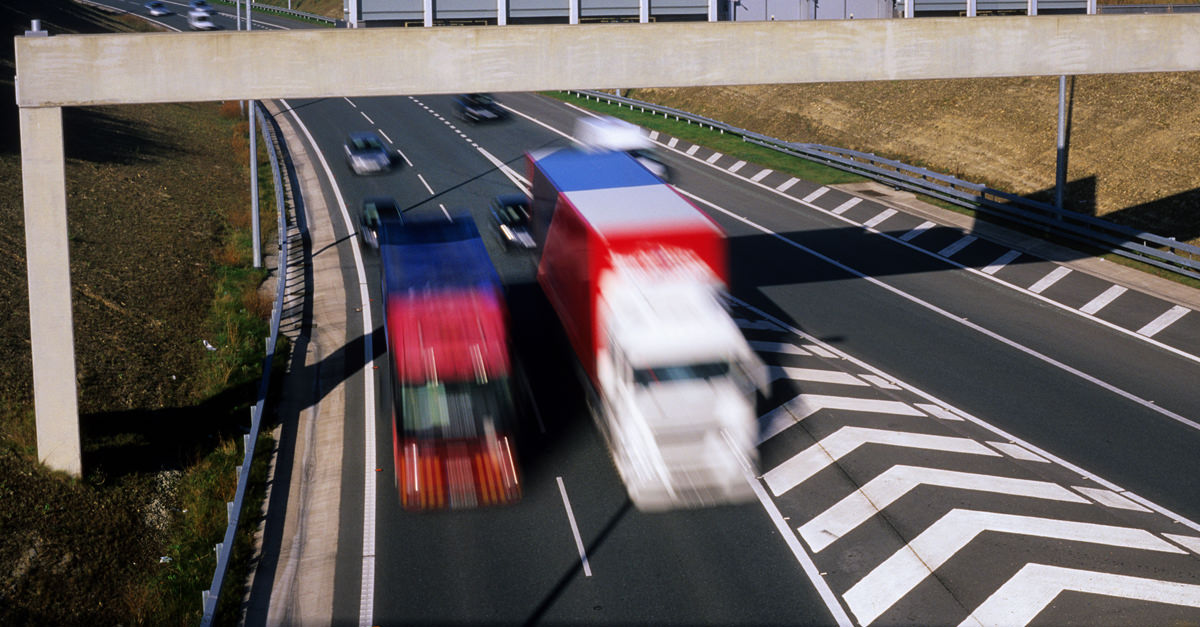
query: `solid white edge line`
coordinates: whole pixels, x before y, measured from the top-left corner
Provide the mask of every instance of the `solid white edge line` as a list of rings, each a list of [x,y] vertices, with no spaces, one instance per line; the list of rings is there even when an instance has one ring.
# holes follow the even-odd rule
[[[375,381],[372,365],[374,361],[372,342],[366,341],[364,345],[364,365],[362,369],[364,385],[364,497],[362,563],[359,618],[359,627],[371,627],[373,620],[375,553],[376,440],[375,427],[376,416]],[[296,112],[284,99],[280,102],[300,127],[319,160],[328,178],[332,190],[337,201],[348,233],[354,233],[355,229],[339,187],[328,163],[311,134]],[[360,306],[364,336],[373,332],[374,327],[371,313],[369,292],[362,257],[357,238],[351,237],[349,241],[359,282]]]
[[[904,239],[908,234],[897,236],[869,227],[865,227],[855,222],[802,199],[797,199],[762,183],[756,183],[740,177],[736,177],[740,183],[754,185],[791,201],[800,203],[812,209],[831,216],[845,223],[866,229],[871,232],[906,246],[913,250],[994,282],[1002,286],[1018,291],[1059,309],[1081,317],[1117,332],[1162,349],[1195,363],[1200,363],[1200,355],[1195,355],[1153,339],[1099,318],[1083,313],[1079,310],[993,276],[949,258],[939,256],[932,251],[926,250]],[[701,159],[684,155],[678,151],[672,151],[681,156],[706,165],[719,172],[728,173],[722,168],[706,163]],[[936,222],[931,226],[939,226]]]
[[[1040,352],[1001,335],[875,278],[861,272],[779,234],[713,203],[683,190],[677,190],[682,194],[694,200],[775,238],[789,245],[930,311],[1043,362],[1128,400],[1199,431],[1200,424],[1081,371]]]
[[[477,150],[527,196],[530,195],[529,183],[526,179],[518,174],[507,165],[481,146],[475,146]]]
[[[853,627],[853,622],[811,557],[801,543],[796,533],[791,527],[764,488],[760,480],[743,464],[742,470],[748,483],[773,524],[830,612],[839,627]]]
[[[556,478],[560,493],[568,518],[571,529],[576,543],[585,577],[591,577],[592,575],[588,559],[586,553],[569,500],[562,477],[558,475]]]

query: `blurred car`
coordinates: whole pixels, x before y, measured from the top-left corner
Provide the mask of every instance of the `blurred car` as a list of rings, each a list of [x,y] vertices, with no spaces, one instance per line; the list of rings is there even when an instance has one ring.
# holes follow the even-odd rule
[[[387,197],[373,197],[364,199],[361,211],[359,215],[359,233],[361,241],[367,246],[374,249],[379,249],[379,234],[380,216],[390,214],[398,216],[400,212],[400,208],[394,199]]]
[[[379,136],[371,132],[358,132],[350,134],[345,144],[345,157],[348,165],[355,174],[362,175],[384,173],[391,170],[394,160],[394,154],[385,145]]]
[[[203,12],[209,15],[213,10],[212,6],[208,4],[206,0],[191,0],[189,3],[189,13],[194,12]]]
[[[492,200],[490,210],[502,243],[506,249],[514,248],[525,249],[535,248],[536,244],[529,229],[530,221],[530,203],[529,198],[521,194],[510,194],[498,196]]]
[[[144,6],[151,16],[159,17],[162,16],[170,15],[171,11],[166,6],[163,2],[157,1],[146,2]]]
[[[459,118],[469,122],[491,121],[500,120],[506,117],[506,113],[490,94],[484,93],[462,94],[455,98],[455,112]]]
[[[188,17],[188,25],[191,30],[214,30],[218,28],[212,21],[210,16],[207,12],[194,10],[189,12]]]

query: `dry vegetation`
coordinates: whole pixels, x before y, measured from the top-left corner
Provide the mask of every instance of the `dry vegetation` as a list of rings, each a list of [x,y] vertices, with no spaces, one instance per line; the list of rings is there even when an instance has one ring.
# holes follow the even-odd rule
[[[0,296],[11,315],[0,319],[0,625],[196,624],[201,590],[213,576],[213,550],[225,526],[225,500],[232,500],[241,431],[259,371],[265,325],[256,291],[263,273],[248,270],[248,173],[245,128],[230,109],[207,103],[64,109],[64,123],[73,308],[85,477],[78,481],[52,473],[36,463],[21,183],[11,39],[37,17],[52,34],[146,29],[146,22],[130,16],[119,17],[62,0],[6,0],[0,7],[0,270]],[[202,339],[220,347],[215,353],[205,350]]]
[[[872,152],[1020,194],[1047,198],[1055,177],[1058,78],[1019,78],[636,90],[630,96],[676,107],[787,140],[825,144]],[[1200,73],[1155,74],[1075,77],[1068,81],[1070,110],[1069,207],[1182,240],[1200,240],[1200,137]]]

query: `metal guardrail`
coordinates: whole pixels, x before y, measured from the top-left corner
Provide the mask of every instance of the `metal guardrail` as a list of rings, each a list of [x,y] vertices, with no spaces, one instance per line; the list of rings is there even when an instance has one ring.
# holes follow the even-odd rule
[[[1098,5],[1097,12],[1103,14],[1149,14],[1172,13],[1193,13],[1200,12],[1200,4],[1139,4],[1135,5]]]
[[[260,126],[264,143],[268,148],[274,181],[278,217],[279,245],[277,294],[273,308],[269,335],[266,342],[266,355],[264,359],[263,374],[251,416],[250,432],[244,436],[244,459],[238,470],[238,479],[234,502],[227,504],[228,522],[223,541],[216,545],[217,563],[210,589],[202,592],[203,614],[201,625],[205,627],[212,625],[225,575],[228,568],[244,500],[265,402],[269,388],[286,287],[288,249],[287,224],[282,181],[282,174],[276,151],[276,146],[268,132],[268,121],[277,134],[273,119],[257,100],[253,105],[259,107],[259,119],[264,121]]]
[[[320,22],[336,26],[341,21],[330,17],[308,13],[274,5],[252,2],[250,6],[255,11],[277,14],[297,18]],[[233,5],[234,3],[229,0],[213,0],[222,4]]]
[[[1032,200],[947,175],[868,153],[808,143],[788,142],[743,129],[681,110],[596,91],[569,91],[580,96],[669,117],[739,136],[745,141],[867,177],[891,186],[919,193],[1002,218],[1006,220],[1052,233],[1057,236],[1102,249],[1192,278],[1200,279],[1200,247],[1118,224],[1092,216],[1059,209],[1050,204]]]

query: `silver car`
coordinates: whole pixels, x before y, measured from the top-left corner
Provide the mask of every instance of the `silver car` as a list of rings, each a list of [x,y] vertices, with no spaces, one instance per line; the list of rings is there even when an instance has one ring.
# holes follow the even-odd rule
[[[156,1],[147,2],[144,6],[151,16],[158,17],[170,15],[171,11],[166,6],[163,2],[155,0]]]
[[[351,133],[345,144],[345,155],[347,164],[356,175],[364,175],[385,173],[391,170],[394,160],[393,152],[387,149],[383,142],[375,133],[367,132]]]

